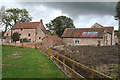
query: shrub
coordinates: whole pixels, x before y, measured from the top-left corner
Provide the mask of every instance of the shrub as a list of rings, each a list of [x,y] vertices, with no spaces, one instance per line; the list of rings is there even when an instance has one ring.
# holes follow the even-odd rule
[[[22,41],[25,42],[30,42],[27,38],[23,38]]]
[[[97,46],[101,46],[101,43],[100,45],[101,41],[99,39],[98,42]]]

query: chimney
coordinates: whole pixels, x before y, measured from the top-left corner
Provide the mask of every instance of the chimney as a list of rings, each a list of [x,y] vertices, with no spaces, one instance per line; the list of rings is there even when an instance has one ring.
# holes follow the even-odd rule
[[[42,19],[40,19],[41,24],[42,23]]]

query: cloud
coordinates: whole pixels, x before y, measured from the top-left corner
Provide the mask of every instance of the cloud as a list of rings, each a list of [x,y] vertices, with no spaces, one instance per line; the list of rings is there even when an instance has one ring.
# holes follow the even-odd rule
[[[29,12],[32,17],[33,17],[33,21],[40,21],[38,20],[43,19],[44,24],[48,23],[51,20],[58,16],[64,15],[69,17],[73,19],[74,23],[77,28],[86,27],[90,27],[96,22],[97,22],[104,26],[105,25],[115,26],[115,29],[118,29],[118,25],[116,19],[115,21],[113,16],[115,15],[115,8],[116,2],[13,2],[12,4],[10,3],[4,2],[5,6],[9,8],[16,8],[14,7],[22,8],[26,8]],[[2,3],[1,5],[3,5]]]
[[[62,11],[62,13],[68,14],[70,16],[74,18],[78,17],[80,15],[89,15],[93,14],[102,15],[115,15],[115,8],[116,2],[58,2],[60,3],[56,2],[48,2],[44,3],[38,2],[39,3],[34,2],[30,3],[30,2],[26,3],[21,3],[21,5],[22,5],[26,6],[24,5],[31,6],[31,4],[33,8],[35,8],[40,5],[43,5],[49,8],[57,9]]]

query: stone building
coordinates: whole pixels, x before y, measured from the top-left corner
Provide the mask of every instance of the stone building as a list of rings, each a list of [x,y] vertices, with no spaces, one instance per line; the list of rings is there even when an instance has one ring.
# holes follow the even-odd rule
[[[17,23],[8,31],[3,35],[6,36],[11,36],[11,34],[15,33],[13,32],[18,32],[20,35],[21,33],[20,37],[20,41],[21,43],[23,38],[27,38],[30,42],[41,42],[42,40],[43,37],[44,39],[45,35],[47,35],[49,31],[45,29],[45,28],[43,24],[42,19],[41,18],[40,22],[29,22]],[[11,41],[12,40],[8,41],[11,42]]]
[[[95,45],[95,46],[99,45],[104,46],[109,45],[113,45],[114,41],[114,27],[111,26],[105,27],[97,23],[96,23],[90,28],[66,28],[62,36],[63,40],[63,44],[68,45]]]
[[[60,45],[62,45],[62,39],[57,36],[46,36],[41,40],[43,40],[42,43],[42,45],[46,47],[50,47]]]

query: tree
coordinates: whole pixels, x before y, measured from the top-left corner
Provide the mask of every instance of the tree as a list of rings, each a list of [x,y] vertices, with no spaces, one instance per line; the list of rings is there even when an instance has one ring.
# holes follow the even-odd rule
[[[118,20],[119,24],[119,32],[118,37],[120,37],[120,1],[119,1],[116,6],[116,14],[115,19]]]
[[[49,30],[51,30],[55,32],[60,38],[63,33],[66,27],[67,28],[75,28],[74,23],[73,25],[73,20],[72,19],[65,16],[60,16],[56,17],[53,21],[52,19],[49,23],[46,24],[47,28],[49,28]]]
[[[116,16],[114,16],[118,19],[116,20],[120,19],[120,0],[116,5]]]
[[[27,10],[25,9],[20,9],[16,8],[10,9],[5,10],[5,7],[3,6],[0,11],[1,15],[1,19],[0,17],[2,23],[1,26],[4,27],[3,36],[4,34],[9,28],[13,27],[13,25],[15,25],[17,23],[28,22],[32,20],[32,16],[31,18]]]
[[[16,33],[13,33],[12,38],[14,43],[15,41],[15,44],[17,40],[18,42],[20,38],[20,34],[18,32],[14,32]]]

